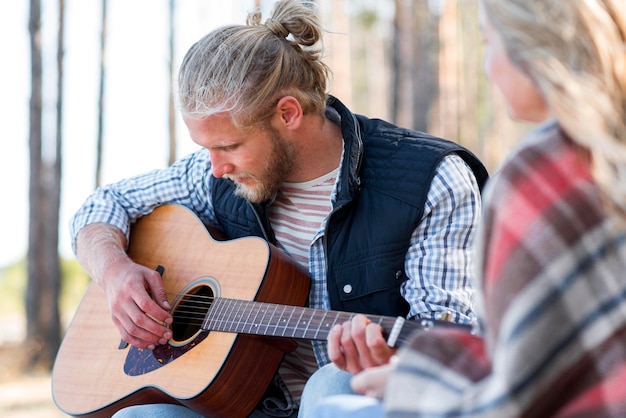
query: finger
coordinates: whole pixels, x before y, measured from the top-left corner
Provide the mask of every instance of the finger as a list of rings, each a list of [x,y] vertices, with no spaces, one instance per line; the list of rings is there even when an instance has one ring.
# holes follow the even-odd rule
[[[346,364],[341,345],[341,337],[343,332],[343,328],[341,324],[336,324],[331,330],[328,335],[327,339],[328,345],[327,349],[330,360],[340,369],[345,370]]]
[[[371,397],[378,397],[380,390],[378,383],[376,382],[377,376],[375,372],[377,368],[369,368],[371,369],[366,369],[361,372],[357,374],[351,379],[350,384],[352,390],[363,395]]]
[[[116,299],[112,307],[114,320],[124,340],[140,348],[144,348],[149,345],[160,344],[165,344],[172,335],[172,331],[149,314],[145,312],[146,308],[137,305],[133,299]],[[139,298],[144,301],[149,300],[153,309],[163,310],[146,295]]]
[[[146,331],[154,336],[153,338],[158,338],[157,342],[160,344],[165,344],[172,336],[172,331],[166,325],[166,321],[171,322],[171,317],[169,313],[158,306],[153,300],[142,298],[141,300],[145,305],[141,305],[137,304],[135,309],[130,312],[130,317],[138,332]]]
[[[150,296],[146,291],[142,292],[138,292],[133,295],[134,302],[141,312],[152,318],[154,322],[163,326],[163,324],[172,324],[172,317],[168,310],[162,307],[154,300]]]
[[[369,368],[354,376],[350,383],[352,388],[355,392],[380,399],[383,397],[387,381],[390,373],[393,368],[388,365]]]
[[[160,265],[158,269],[153,271],[151,270],[145,274],[145,278],[147,283],[147,290],[155,301],[162,308],[169,311],[171,307],[168,300],[166,291],[163,285],[162,276],[164,269]]]
[[[158,343],[159,338],[153,334],[138,328],[127,316],[125,319],[113,318],[113,321],[118,329],[122,339],[129,344],[138,348],[146,348],[153,349]]]
[[[342,325],[343,330],[341,338],[341,345],[345,359],[345,370],[353,374],[359,372],[364,368],[361,366],[360,353],[352,333],[353,321],[348,321]]]
[[[366,343],[369,349],[371,356],[370,358],[373,363],[368,367],[387,364],[392,356],[394,355],[397,350],[389,346],[383,335],[383,329],[377,324],[371,323],[366,326],[365,335]]]
[[[345,357],[349,358],[353,358],[358,356],[358,352],[356,347],[352,338],[351,327],[352,329],[351,321],[348,321],[342,324],[342,331],[340,339],[341,348],[343,353]]]
[[[356,315],[351,322],[351,337],[358,353],[358,365],[355,366],[360,370],[377,365],[373,357],[367,342],[366,335],[366,329],[369,327],[376,327],[380,328],[377,324],[373,324],[368,318],[363,315]],[[381,337],[382,335],[382,329],[381,332]]]
[[[350,386],[353,391],[357,393],[364,394],[364,396],[367,392],[368,374],[368,370],[363,370],[363,371],[354,375],[350,381]]]

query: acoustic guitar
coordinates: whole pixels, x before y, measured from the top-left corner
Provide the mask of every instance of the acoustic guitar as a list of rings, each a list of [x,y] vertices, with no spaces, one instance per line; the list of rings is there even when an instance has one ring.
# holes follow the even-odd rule
[[[245,417],[254,409],[279,366],[284,354],[294,348],[293,339],[324,340],[334,325],[349,320],[355,313],[305,308],[309,290],[309,276],[285,254],[261,238],[251,237],[219,241],[215,232],[207,228],[197,216],[180,205],[163,205],[143,217],[132,228],[128,254],[135,262],[160,271],[169,299],[174,320],[172,325],[173,337],[168,343],[150,350],[133,347],[120,340],[118,331],[111,319],[106,296],[101,288],[93,283],[88,286],[58,351],[52,374],[52,394],[57,407],[68,415],[86,417],[109,417],[118,410],[129,405],[152,403],[175,403],[184,405],[207,417]],[[434,326],[463,327],[443,320],[407,321],[401,318],[367,315],[370,320],[381,325],[391,346],[401,345],[415,329],[428,330]]]

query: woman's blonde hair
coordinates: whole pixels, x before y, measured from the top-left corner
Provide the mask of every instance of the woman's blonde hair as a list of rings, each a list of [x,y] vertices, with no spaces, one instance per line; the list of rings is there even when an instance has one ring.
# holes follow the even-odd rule
[[[619,214],[618,218],[626,222],[626,5],[624,0],[481,0],[489,19],[502,37],[511,60],[535,81],[550,109],[564,131],[577,143],[590,153],[594,178],[602,191],[608,209]]]
[[[305,113],[323,114],[327,95],[327,82],[330,71],[322,61],[322,29],[314,2],[294,0],[281,0],[276,3],[271,16],[262,24],[260,11],[249,13],[246,25],[232,25],[219,28],[211,32],[192,46],[184,58],[179,71],[177,101],[183,115],[199,118],[227,112],[236,126],[249,127],[265,124],[274,112],[274,106],[280,98],[289,95],[294,96],[300,103]]]

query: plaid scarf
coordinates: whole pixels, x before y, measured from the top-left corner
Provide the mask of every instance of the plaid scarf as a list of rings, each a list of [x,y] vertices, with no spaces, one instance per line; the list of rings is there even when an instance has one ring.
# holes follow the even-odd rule
[[[476,304],[482,330],[480,336],[451,331],[435,330],[417,335],[399,352],[398,370],[391,376],[385,395],[384,405],[387,417],[626,417],[626,233],[615,226],[602,207],[599,191],[592,179],[587,156],[551,121],[539,127],[525,139],[489,183],[484,198],[484,217],[477,249],[478,289]]]

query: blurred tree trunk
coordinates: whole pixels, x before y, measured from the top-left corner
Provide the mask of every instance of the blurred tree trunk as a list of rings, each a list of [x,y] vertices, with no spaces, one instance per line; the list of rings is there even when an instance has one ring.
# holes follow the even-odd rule
[[[414,35],[411,16],[413,12],[412,7],[412,0],[394,0],[395,6],[395,12],[393,24],[393,43],[391,81],[391,107],[390,116],[393,123],[406,127],[410,127],[410,121],[413,107],[412,82],[414,61],[413,56],[414,51],[413,44]]]
[[[433,2],[428,0],[395,0],[395,8],[392,63],[391,116],[392,121],[398,125],[423,131],[428,131],[430,112],[438,93],[438,15],[431,10]]]
[[[45,267],[43,263],[43,223],[41,217],[42,208],[44,203],[41,191],[42,165],[42,64],[41,37],[41,22],[40,18],[41,8],[40,0],[30,0],[29,32],[30,36],[31,62],[31,90],[29,116],[30,120],[29,133],[30,172],[29,187],[29,244],[27,257],[28,267],[28,279],[26,295],[27,336],[29,353],[37,349],[37,344],[41,347],[43,341],[34,340],[38,331],[37,327],[38,317],[38,303],[42,289],[39,284],[45,273]]]
[[[29,144],[30,148],[29,221],[28,276],[26,294],[26,307],[27,327],[26,334],[27,360],[29,369],[50,369],[59,346],[61,337],[58,303],[60,288],[60,266],[58,250],[59,205],[60,199],[61,164],[61,134],[62,74],[64,23],[64,0],[59,0],[58,42],[57,57],[57,91],[56,138],[53,156],[43,155],[42,117],[43,113],[43,77],[41,23],[41,7],[40,0],[30,0],[29,30],[31,43],[31,86]]]
[[[439,6],[437,1],[427,0],[414,0],[413,4],[414,12],[413,34],[414,38],[414,63],[412,94],[414,101],[412,111],[411,128],[425,132],[429,131],[429,120],[430,112],[438,94],[439,76],[438,60],[439,52]]]
[[[483,76],[482,69],[482,39],[478,30],[478,11],[476,2],[460,2],[456,1],[454,11],[459,32],[456,36],[456,43],[460,49],[458,55],[457,73],[459,82],[458,86],[459,142],[482,155],[485,153],[484,136],[479,133],[481,97],[486,88],[486,80]]]
[[[459,2],[463,0],[446,1],[439,18],[439,30],[438,87],[437,102],[431,109],[429,132],[460,143],[469,146],[475,142],[473,129],[475,125],[471,125],[475,118],[475,106],[470,100],[476,93],[474,85],[477,75],[472,64],[479,55],[474,40],[476,31],[476,27],[466,27],[463,23],[464,16],[460,14]]]
[[[65,38],[64,34],[65,28],[65,0],[58,0],[58,17],[57,50],[56,58],[57,70],[55,136],[55,146],[54,159],[50,165],[52,172],[49,183],[45,185],[48,197],[48,207],[45,225],[46,231],[46,244],[48,265],[47,269],[50,273],[45,292],[41,302],[42,318],[46,324],[46,344],[48,352],[45,354],[50,356],[51,365],[58,350],[61,339],[59,304],[61,281],[61,274],[60,259],[58,251],[61,191],[63,135],[62,125],[63,117],[64,46]]]
[[[96,157],[95,182],[95,188],[101,185],[102,160],[104,119],[105,80],[106,74],[106,59],[105,61],[106,43],[107,11],[108,0],[102,0],[101,5],[101,22],[100,45],[100,76],[99,83],[98,106],[98,119],[97,134]]]
[[[176,113],[174,95],[174,87],[175,67],[174,63],[175,59],[175,12],[176,4],[175,0],[170,0],[169,4],[169,73],[170,86],[168,123],[169,133],[169,150],[168,165],[172,165],[176,159],[176,145],[177,141],[176,136]]]

